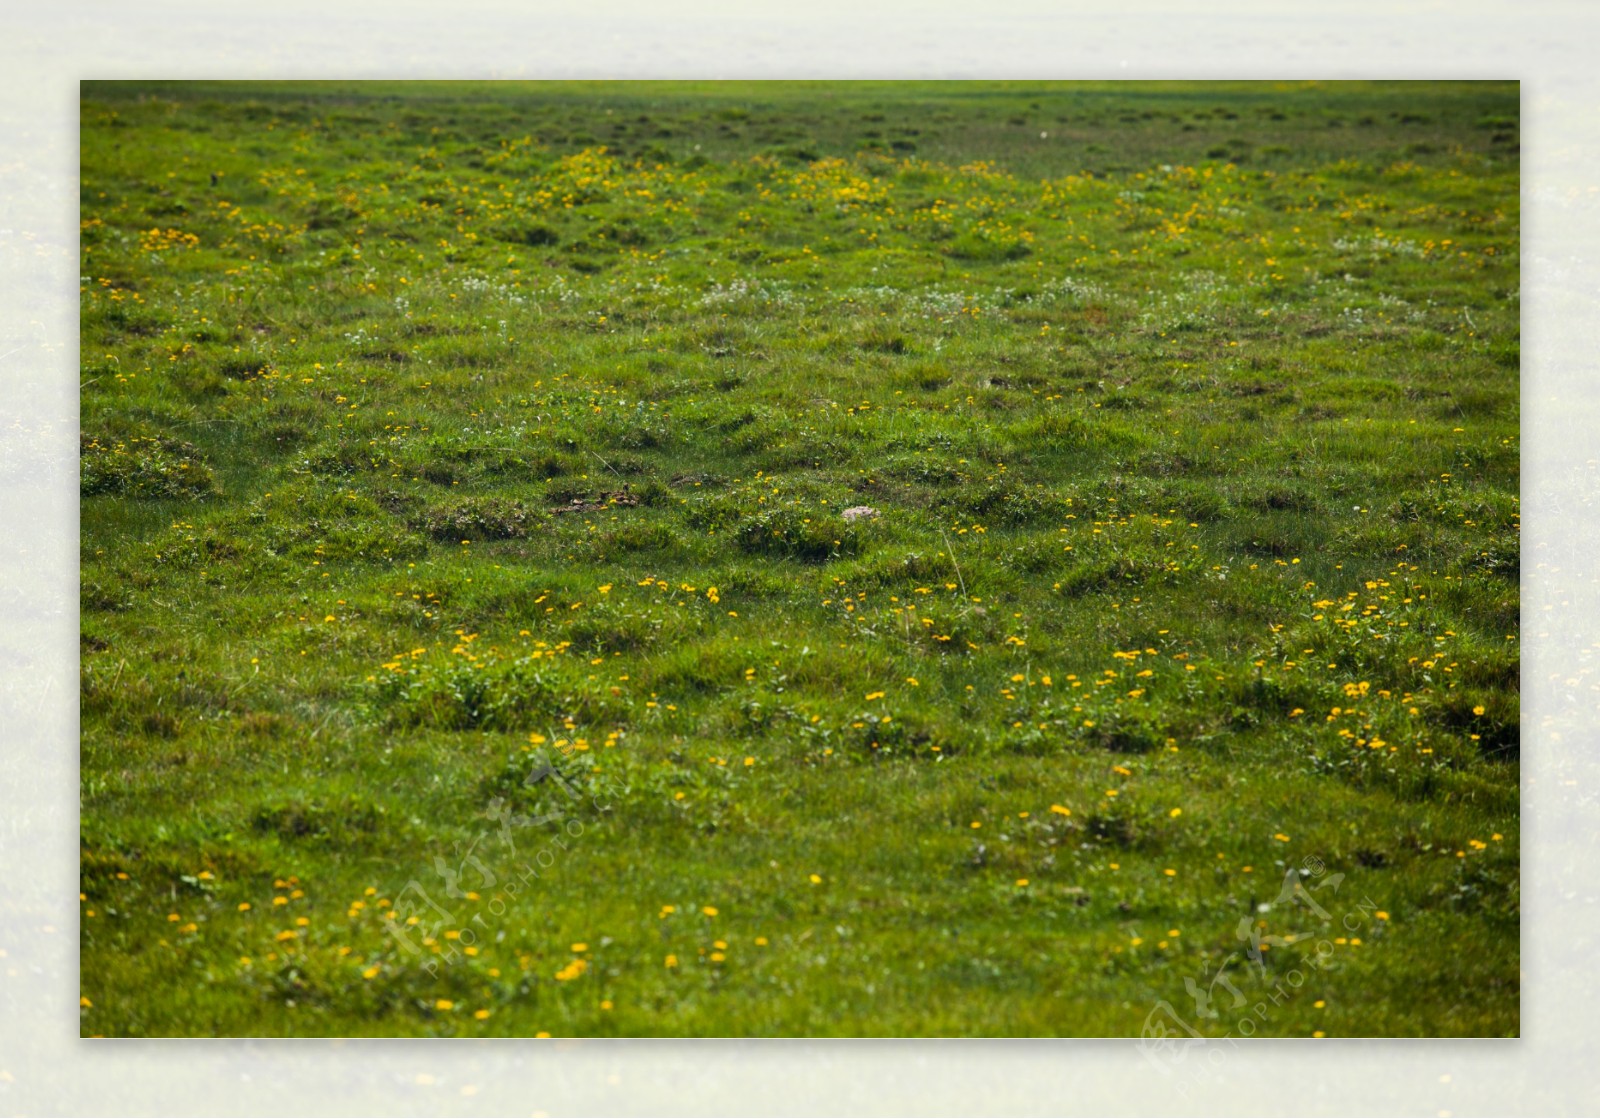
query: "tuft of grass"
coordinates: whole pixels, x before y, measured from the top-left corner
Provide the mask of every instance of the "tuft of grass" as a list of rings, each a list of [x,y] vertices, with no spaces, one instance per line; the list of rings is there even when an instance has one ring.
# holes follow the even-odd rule
[[[130,498],[173,498],[200,500],[214,493],[217,487],[215,477],[193,445],[170,437],[158,436],[133,436],[123,439],[86,435],[80,436],[80,494],[85,495],[109,494]]]

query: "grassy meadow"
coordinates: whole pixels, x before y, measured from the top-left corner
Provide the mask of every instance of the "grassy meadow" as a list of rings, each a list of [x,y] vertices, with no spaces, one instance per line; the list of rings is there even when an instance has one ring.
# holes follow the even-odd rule
[[[1519,1029],[1519,94],[1516,84],[722,84],[84,83],[81,98],[81,1023],[84,1036],[1114,1035],[1169,1029],[1221,1036],[1516,1035]]]

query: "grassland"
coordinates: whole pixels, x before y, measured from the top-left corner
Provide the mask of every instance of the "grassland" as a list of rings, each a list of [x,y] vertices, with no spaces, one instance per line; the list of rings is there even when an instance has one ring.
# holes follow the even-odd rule
[[[1199,1032],[1298,1036],[1515,1034],[1518,1029],[1518,99],[1515,85],[89,85],[82,92],[82,1031],[87,1035],[1137,1035],[1161,1003]]]

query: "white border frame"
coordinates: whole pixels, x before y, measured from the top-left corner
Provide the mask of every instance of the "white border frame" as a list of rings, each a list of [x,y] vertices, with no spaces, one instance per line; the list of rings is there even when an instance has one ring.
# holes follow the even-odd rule
[[[1589,56],[1600,37],[1600,6],[1571,2],[1363,0],[1318,8],[1262,2],[855,3],[819,0],[789,11],[705,0],[604,0],[584,5],[482,0],[453,5],[295,0],[242,8],[180,0],[123,4],[73,0],[8,11],[0,79],[0,526],[0,826],[0,1112],[23,1114],[1189,1114],[1562,1114],[1600,1111],[1596,966],[1600,686],[1600,425],[1593,304],[1600,287],[1600,74]],[[120,77],[375,77],[1508,78],[1523,80],[1524,516],[1524,1041],[1253,1042],[1230,1051],[1215,1076],[1185,1081],[1156,1074],[1132,1041],[906,1042],[90,1042],[77,1039],[76,234],[78,80]]]

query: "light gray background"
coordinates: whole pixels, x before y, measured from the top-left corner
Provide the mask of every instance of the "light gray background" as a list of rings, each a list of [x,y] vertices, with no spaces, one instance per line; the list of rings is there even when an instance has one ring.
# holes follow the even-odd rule
[[[1596,413],[1596,293],[1600,291],[1600,63],[1600,7],[1582,2],[1340,2],[877,3],[810,0],[787,14],[752,3],[598,0],[581,3],[279,0],[249,8],[184,0],[7,4],[0,63],[0,695],[0,1112],[20,1114],[1048,1114],[1593,1114],[1600,1106],[1600,1014],[1596,1014],[1596,882],[1600,617],[1600,417]],[[77,1040],[76,786],[77,81],[84,78],[499,77],[915,77],[970,78],[1517,78],[1523,80],[1524,260],[1524,1040],[1513,1042],[1260,1042],[1227,1050],[1214,1076],[1163,1077],[1130,1042],[94,1042]]]

